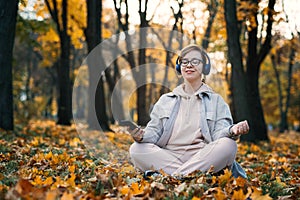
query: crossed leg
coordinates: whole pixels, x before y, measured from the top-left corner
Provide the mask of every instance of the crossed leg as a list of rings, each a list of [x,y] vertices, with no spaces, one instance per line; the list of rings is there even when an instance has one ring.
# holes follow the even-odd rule
[[[130,148],[130,155],[134,166],[144,171],[151,169],[159,170],[161,169],[168,174],[173,175],[186,175],[196,170],[199,170],[204,172],[208,170],[213,166],[214,168],[214,172],[217,172],[226,167],[231,165],[234,161],[237,150],[237,145],[235,141],[229,138],[221,138],[204,146],[204,147],[193,152],[189,151],[176,152],[166,149],[161,148],[154,144],[148,143],[133,143]],[[188,159],[181,159],[183,158],[188,156]]]

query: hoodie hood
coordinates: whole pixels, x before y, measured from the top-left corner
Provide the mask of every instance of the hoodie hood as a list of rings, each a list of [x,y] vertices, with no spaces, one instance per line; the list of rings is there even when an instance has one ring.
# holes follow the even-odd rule
[[[211,94],[216,93],[212,90],[213,89],[206,84],[204,82],[201,87],[193,94],[196,95],[202,96],[204,94],[210,97]],[[176,96],[185,97],[189,97],[192,95],[187,93],[184,90],[184,84],[182,84],[180,85],[175,88],[174,87],[173,94],[175,94]]]

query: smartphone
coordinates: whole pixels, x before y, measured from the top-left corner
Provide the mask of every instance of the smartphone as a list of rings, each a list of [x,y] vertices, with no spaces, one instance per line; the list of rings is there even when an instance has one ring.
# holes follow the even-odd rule
[[[139,127],[137,124],[131,121],[127,120],[121,120],[120,122],[119,120],[119,125],[122,126],[127,126],[132,130],[133,130]]]

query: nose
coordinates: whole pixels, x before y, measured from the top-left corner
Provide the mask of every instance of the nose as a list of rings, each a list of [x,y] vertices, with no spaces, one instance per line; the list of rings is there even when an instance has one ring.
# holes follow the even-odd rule
[[[194,66],[190,63],[192,62],[188,62],[187,67],[192,67]]]

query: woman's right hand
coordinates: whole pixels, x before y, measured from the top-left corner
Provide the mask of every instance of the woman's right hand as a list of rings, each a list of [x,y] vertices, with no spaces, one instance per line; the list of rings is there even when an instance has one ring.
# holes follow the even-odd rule
[[[143,140],[144,130],[139,127],[133,130],[128,130],[133,138],[136,142],[141,142]]]

